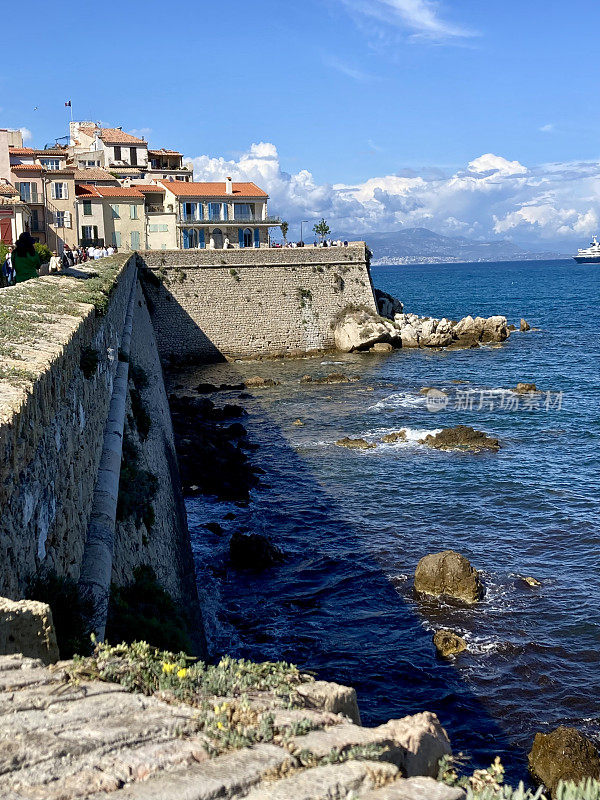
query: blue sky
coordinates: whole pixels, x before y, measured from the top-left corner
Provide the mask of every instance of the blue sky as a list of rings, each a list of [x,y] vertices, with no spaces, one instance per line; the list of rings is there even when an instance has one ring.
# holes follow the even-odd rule
[[[310,173],[311,186],[322,188],[307,207],[297,208],[280,186],[273,191],[290,218],[320,211],[315,205],[323,194],[324,213],[358,227],[389,229],[419,220],[414,208],[396,208],[411,194],[409,205],[427,205],[426,198],[396,183],[392,193],[396,199],[379,217],[349,208],[348,200],[365,206],[365,184],[379,177],[381,191],[390,195],[388,176],[416,178],[445,187],[477,158],[489,153],[526,167],[529,192],[516,196],[516,171],[496,170],[510,180],[513,206],[490,209],[486,221],[459,215],[464,201],[452,204],[445,219],[438,208],[427,227],[450,233],[446,219],[456,219],[468,236],[509,235],[524,239],[544,239],[565,215],[544,227],[538,219],[506,228],[504,216],[541,199],[531,191],[548,163],[560,165],[560,190],[552,189],[555,206],[566,213],[567,182],[580,178],[579,163],[586,162],[587,184],[565,237],[577,238],[582,217],[598,208],[588,167],[600,159],[597,58],[600,4],[587,0],[566,3],[553,0],[487,0],[304,0],[300,3],[271,0],[219,3],[108,1],[100,8],[79,6],[69,25],[54,6],[34,0],[27,5],[27,17],[36,24],[24,27],[22,10],[14,5],[4,11],[5,24],[22,42],[22,58],[13,52],[0,66],[0,125],[31,130],[33,144],[40,146],[66,133],[68,117],[63,101],[72,99],[75,118],[89,118],[143,132],[154,146],[176,147],[205,167],[199,177],[212,175],[222,156],[231,172],[242,171],[253,144],[270,143],[268,171],[257,171],[264,181],[273,179],[273,151],[280,181]],[[340,210],[322,187],[334,187]]]

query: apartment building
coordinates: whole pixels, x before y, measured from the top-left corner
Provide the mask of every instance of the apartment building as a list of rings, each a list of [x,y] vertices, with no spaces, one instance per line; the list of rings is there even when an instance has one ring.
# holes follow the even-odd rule
[[[79,240],[81,245],[110,245],[126,250],[138,250],[146,248],[146,219],[144,194],[133,187],[78,185],[77,190]]]
[[[157,183],[165,189],[164,207],[175,211],[177,228],[177,247],[183,249],[232,247],[233,248],[264,247],[269,245],[269,228],[280,225],[281,219],[268,216],[268,194],[251,182],[237,183],[228,178],[223,182],[182,182],[162,180]]]

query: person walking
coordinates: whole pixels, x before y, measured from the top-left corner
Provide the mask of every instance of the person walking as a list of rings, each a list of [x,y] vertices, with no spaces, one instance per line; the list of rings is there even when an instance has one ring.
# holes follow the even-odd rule
[[[36,251],[34,247],[34,242],[29,233],[23,232],[18,238],[15,248],[12,254],[12,264],[16,274],[15,283],[19,283],[34,278],[38,277],[38,271],[41,266],[40,256]]]

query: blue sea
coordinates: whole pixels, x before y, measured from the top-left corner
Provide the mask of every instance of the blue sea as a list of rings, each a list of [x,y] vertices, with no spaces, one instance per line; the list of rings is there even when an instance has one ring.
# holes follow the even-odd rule
[[[235,382],[254,375],[276,378],[281,384],[244,400],[250,438],[261,446],[251,457],[266,473],[248,508],[198,498],[186,500],[212,655],[224,653],[256,659],[286,659],[327,679],[356,686],[364,724],[373,725],[422,710],[437,712],[457,751],[463,751],[475,766],[486,766],[500,754],[513,781],[525,776],[526,755],[536,731],[572,724],[600,741],[600,507],[599,476],[600,387],[599,344],[600,267],[567,261],[527,262],[374,267],[373,284],[403,300],[407,312],[458,319],[464,316],[501,314],[517,325],[523,316],[534,330],[513,333],[505,344],[460,351],[397,350],[388,355],[361,354],[204,367],[186,375],[184,381]],[[411,582],[420,557],[446,549],[461,551],[482,574],[486,596],[478,606],[467,608],[416,600]],[[267,534],[287,555],[285,563],[261,573],[234,571],[227,563],[228,532],[238,528]],[[460,423],[483,430],[501,439],[500,452],[480,455],[432,451],[418,442],[427,433]],[[469,649],[450,661],[437,657],[432,641],[433,631],[445,626],[465,637]],[[357,452],[335,446],[343,435],[379,442],[384,434],[405,429],[407,441]],[[336,371],[361,378],[354,383],[335,385],[300,383],[302,375],[323,376]],[[429,410],[422,387],[436,387],[449,394],[446,408]],[[542,392],[529,401],[504,392],[521,381],[534,382]],[[221,522],[226,532],[218,536],[202,526],[209,521]],[[217,402],[233,401],[235,393],[217,395]],[[542,584],[532,588],[521,578],[532,576]]]

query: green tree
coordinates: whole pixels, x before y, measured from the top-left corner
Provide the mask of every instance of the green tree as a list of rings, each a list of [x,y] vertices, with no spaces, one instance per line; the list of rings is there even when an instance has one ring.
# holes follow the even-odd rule
[[[320,222],[316,223],[313,228],[314,233],[320,236],[321,241],[331,233],[330,228],[323,217]]]
[[[289,223],[286,221],[282,221],[280,225],[281,231],[285,242],[287,243],[287,235],[289,227]]]
[[[36,251],[40,257],[40,261],[43,263],[49,262],[52,255],[52,251],[44,244],[38,243],[33,244]]]

